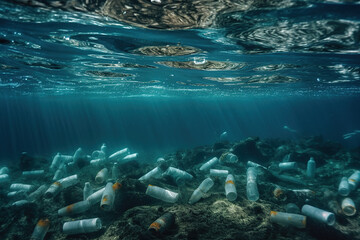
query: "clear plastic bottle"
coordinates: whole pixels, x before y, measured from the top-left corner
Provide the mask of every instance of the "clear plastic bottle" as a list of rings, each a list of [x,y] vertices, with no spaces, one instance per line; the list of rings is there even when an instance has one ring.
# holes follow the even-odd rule
[[[212,158],[205,163],[200,167],[200,171],[207,171],[212,167],[219,163],[219,159],[216,157],[214,157]]]
[[[25,191],[31,191],[33,190],[35,186],[34,185],[26,184],[19,183],[15,183],[10,185],[10,191],[22,191],[20,190]]]
[[[78,148],[75,152],[73,156],[73,162],[77,163],[79,160],[79,159],[83,158],[85,154],[84,153],[82,149],[83,148]]]
[[[65,222],[63,225],[63,233],[69,235],[95,232],[101,229],[102,228],[102,224],[100,219],[98,218],[94,218],[92,219],[86,219],[68,222]]]
[[[304,205],[301,210],[302,214],[303,214],[311,218],[313,218],[319,221],[331,226],[334,225],[335,221],[335,217],[334,213],[328,212],[324,210],[308,205]]]
[[[106,168],[104,168],[100,170],[97,174],[95,178],[95,182],[99,184],[100,184],[107,180],[108,178],[108,169]]]
[[[22,176],[26,177],[27,178],[33,178],[40,177],[44,176],[44,172],[45,174],[44,170],[34,170],[30,171],[24,171],[22,172]]]
[[[91,205],[94,205],[100,202],[102,198],[103,192],[105,191],[105,187],[104,187],[100,189],[95,192],[88,197],[87,199]]]
[[[298,169],[298,164],[295,162],[281,162],[280,164],[279,162],[279,167],[280,171],[285,171],[294,170]]]
[[[121,184],[117,182],[113,184],[112,182],[108,182],[105,187],[105,189],[102,195],[100,206],[103,210],[107,211],[111,211],[113,208],[114,203],[115,199],[115,195],[117,191],[121,188]]]
[[[93,190],[89,182],[86,182],[83,189],[83,200],[87,200],[89,196],[93,194]]]
[[[349,185],[351,190],[355,190],[359,184],[360,182],[360,171],[355,171],[348,179],[348,183]]]
[[[123,162],[124,161],[128,161],[137,159],[138,155],[138,153],[132,153],[134,154],[129,154],[124,157],[121,161]]]
[[[311,179],[315,177],[316,169],[316,163],[313,157],[311,157],[307,164],[307,171],[306,173],[307,177]]]
[[[120,174],[118,163],[115,162],[112,167],[112,179],[115,180],[119,178]]]
[[[44,184],[42,185],[36,190],[30,194],[29,193],[28,199],[29,201],[34,202],[38,200],[43,196],[47,189],[47,186]]]
[[[226,179],[225,184],[225,192],[226,198],[230,201],[235,201],[237,197],[237,192],[235,184],[234,176],[231,174],[229,174]]]
[[[163,188],[155,186],[149,184],[147,190],[146,189],[146,194],[154,198],[161,200],[165,202],[174,203],[178,200],[179,196],[179,194]]]
[[[338,190],[338,194],[342,196],[348,196],[351,190],[349,185],[348,180],[346,177],[342,177],[342,178],[339,185]]]
[[[346,199],[343,199],[341,206],[342,212],[347,216],[352,216],[356,214],[356,209],[355,204],[353,200],[349,198],[344,198]]]
[[[228,176],[229,172],[228,170],[211,169],[210,169],[210,176],[215,177],[224,177],[224,178]]]
[[[148,181],[152,178],[157,179],[161,178],[161,177],[163,173],[162,169],[159,166],[155,168],[150,171],[138,179],[138,180],[143,181]]]
[[[180,185],[185,181],[187,181],[193,179],[193,176],[185,171],[173,167],[169,167],[163,174],[165,176],[170,176],[175,180],[178,185]]]
[[[253,201],[257,201],[259,198],[259,193],[258,191],[256,179],[257,177],[256,169],[253,167],[249,167],[247,170],[247,188],[246,186],[247,196],[248,200]]]
[[[238,157],[232,153],[228,152],[224,153],[223,153],[220,158],[219,161],[221,163],[236,163],[238,161]]]
[[[210,178],[206,178],[199,186],[193,193],[190,198],[189,200],[189,204],[193,204],[197,202],[202,198],[204,194],[210,190],[214,184],[213,180]]]
[[[35,227],[33,232],[30,238],[30,240],[43,240],[45,236],[49,229],[50,225],[50,221],[47,219],[40,219]]]
[[[124,149],[118,151],[110,155],[108,159],[111,161],[115,161],[122,158],[123,157],[129,153],[129,149],[128,148],[124,148]]]
[[[306,226],[306,216],[301,215],[297,214],[281,212],[273,211],[271,211],[270,216],[270,221],[278,224],[284,226],[292,226],[298,228],[305,228]]]

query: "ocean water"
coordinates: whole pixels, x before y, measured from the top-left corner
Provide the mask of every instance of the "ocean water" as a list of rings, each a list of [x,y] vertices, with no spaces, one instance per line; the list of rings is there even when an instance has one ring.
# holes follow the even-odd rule
[[[352,148],[360,143],[360,134],[344,140],[342,135],[360,129],[359,85],[360,77],[359,55],[360,51],[360,6],[358,1],[281,1],[277,2],[251,1],[227,3],[220,7],[213,3],[200,1],[192,4],[200,4],[205,10],[183,12],[167,13],[160,10],[178,2],[130,2],[119,17],[107,13],[95,11],[97,7],[83,3],[79,11],[70,6],[52,1],[40,1],[25,5],[18,1],[0,1],[0,92],[1,160],[14,160],[24,151],[34,154],[52,155],[57,151],[68,151],[78,146],[92,149],[104,141],[116,148],[120,145],[128,145],[140,150],[158,154],[179,148],[196,146],[215,142],[223,131],[228,131],[230,140],[237,140],[252,136],[295,139],[301,136],[322,135]],[[135,17],[137,6],[152,10],[152,5],[158,12],[150,22],[151,14]],[[172,22],[157,17],[176,14]],[[284,125],[296,130],[296,134],[286,130]],[[184,17],[195,20],[180,24]],[[206,14],[205,9],[217,9]]]

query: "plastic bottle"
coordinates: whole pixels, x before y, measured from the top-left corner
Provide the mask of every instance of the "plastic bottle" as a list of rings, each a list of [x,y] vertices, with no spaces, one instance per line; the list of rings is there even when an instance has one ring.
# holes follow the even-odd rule
[[[63,225],[63,233],[69,235],[95,232],[101,229],[102,228],[102,224],[100,219],[98,218],[93,218],[91,219],[86,219],[68,222],[65,222]]]
[[[105,187],[105,189],[102,195],[100,206],[103,210],[107,211],[111,211],[112,210],[115,198],[116,191],[119,189],[119,183],[115,182],[117,183],[108,182]]]
[[[306,226],[306,216],[301,215],[297,214],[281,212],[273,211],[271,211],[270,214],[270,221],[281,225],[284,226],[292,226],[298,228],[305,228]]]
[[[88,200],[83,200],[85,201],[82,201],[69,205],[58,210],[58,215],[63,216],[67,216],[75,214],[82,213],[90,209],[91,206]]]
[[[13,199],[22,199],[27,198],[27,194],[25,190],[24,192],[23,190],[21,191],[15,191],[9,192],[7,193],[7,197]]]
[[[185,181],[187,181],[193,179],[193,176],[185,171],[173,167],[169,167],[163,174],[164,175],[170,176],[175,180],[178,185],[180,185]]]
[[[105,153],[102,151],[96,150],[95,152],[94,150],[91,156],[93,159],[98,159],[105,160]]]
[[[34,189],[34,185],[25,184],[17,183],[13,183],[15,184],[11,184],[10,187],[10,191],[21,191],[19,190],[28,191],[26,192],[31,191]]]
[[[0,183],[6,183],[10,182],[10,178],[8,174],[1,174],[0,177]]]
[[[63,162],[58,168],[56,171],[52,180],[55,181],[56,181],[64,177],[65,175],[65,166]]]
[[[352,216],[356,214],[356,209],[355,204],[352,199],[348,198],[344,198],[346,199],[343,199],[341,206],[342,212],[347,216]]]
[[[161,178],[161,177],[163,173],[162,169],[159,166],[155,168],[150,171],[138,179],[140,181],[147,181],[151,179],[152,178],[157,179]]]
[[[44,183],[44,185],[42,185],[36,190],[30,194],[29,193],[28,199],[29,201],[34,202],[38,200],[43,196],[47,189],[47,187]]]
[[[118,168],[118,163],[115,162],[112,167],[112,179],[117,180],[120,175],[119,166]]]
[[[168,212],[164,214],[159,218],[157,219],[149,226],[148,230],[151,232],[158,233],[162,233],[173,225],[175,221],[175,217],[173,213]]]
[[[204,195],[207,192],[211,189],[214,184],[213,180],[210,178],[206,178],[199,186],[193,193],[190,198],[189,200],[189,204],[193,204],[200,200]]]
[[[107,156],[107,147],[105,143],[104,142],[100,148],[101,152],[105,153],[104,154],[105,159]]]
[[[256,179],[257,177],[256,169],[253,167],[251,167],[247,169],[247,188],[246,186],[247,196],[248,200],[253,201],[257,201],[259,198],[259,193],[258,191]]]
[[[49,229],[50,225],[50,221],[47,219],[40,219],[35,227],[33,232],[30,238],[30,240],[43,240],[45,236]]]
[[[93,194],[93,190],[89,182],[86,182],[83,189],[83,200],[87,200],[89,196]]]
[[[220,136],[220,142],[223,142],[228,141],[228,134],[225,130]]]
[[[100,170],[97,174],[95,178],[96,183],[100,184],[107,180],[108,176],[108,169],[106,168],[104,168]]]
[[[27,200],[23,199],[24,200],[15,201],[17,202],[12,203],[12,206],[17,207],[22,207],[28,204],[29,204],[31,203]]]
[[[228,170],[211,169],[210,169],[210,176],[215,177],[227,177],[229,173]]]
[[[0,170],[0,175],[4,174],[8,174],[9,172],[9,171],[8,167],[2,167]]]
[[[356,171],[348,178],[348,182],[351,190],[355,190],[359,184],[360,182],[360,171],[356,170],[358,171]]]
[[[298,164],[295,162],[281,162],[283,163],[279,163],[279,167],[280,171],[284,171],[295,170],[298,168]]]
[[[100,189],[95,192],[88,197],[87,199],[91,205],[94,205],[100,202],[102,198],[103,192],[105,191],[105,187],[104,187]]]
[[[134,160],[138,157],[138,153],[134,153],[132,154],[127,155],[120,161],[127,161]]]
[[[118,151],[110,155],[108,159],[112,161],[115,161],[121,158],[129,153],[129,149],[128,148],[124,148],[124,149]]]
[[[325,223],[330,226],[334,225],[335,221],[335,216],[333,213],[308,205],[304,205],[301,210],[302,214],[303,214],[311,218],[313,218],[321,222]]]
[[[45,170],[35,170],[31,171],[24,171],[22,172],[22,176],[29,178],[34,178],[43,176],[45,172],[43,171]]]
[[[225,152],[227,153],[223,153],[220,158],[219,161],[221,163],[236,163],[238,161],[238,157],[235,155],[229,152]]]
[[[58,168],[61,163],[61,160],[60,153],[57,153],[54,157],[50,166],[50,172],[55,172]]]
[[[94,159],[90,161],[90,165],[96,167],[103,165],[105,163],[103,159],[99,158],[98,159]]]
[[[77,175],[73,175],[65,178],[63,178],[51,184],[47,191],[45,192],[44,197],[46,198],[50,198],[55,196],[62,190],[66,188],[74,185],[78,183],[79,181]]]
[[[316,162],[315,162],[313,157],[311,157],[307,164],[307,171],[306,173],[307,177],[311,179],[315,177],[316,169]]]
[[[349,182],[348,184],[348,179],[346,177],[342,177],[342,178],[339,185],[338,190],[338,194],[342,196],[348,196],[351,190],[350,187]]]
[[[207,171],[212,167],[219,163],[219,159],[216,157],[214,157],[212,158],[205,163],[200,167],[200,171]]]
[[[171,203],[175,203],[178,199],[179,198],[179,194],[163,188],[155,186],[149,184],[146,191],[146,194],[154,198],[167,202]]]
[[[83,150],[81,149],[83,148],[78,148],[75,152],[73,156],[73,162],[77,163],[79,159],[83,158],[84,154]]]
[[[232,174],[229,174],[226,179],[225,184],[225,192],[226,198],[230,201],[235,201],[237,197],[237,191],[235,186],[235,182],[234,178]]]

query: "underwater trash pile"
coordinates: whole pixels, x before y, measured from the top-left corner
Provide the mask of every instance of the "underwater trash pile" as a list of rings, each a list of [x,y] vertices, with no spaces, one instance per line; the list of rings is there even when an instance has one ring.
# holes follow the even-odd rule
[[[221,141],[211,146],[205,146],[173,153],[157,159],[154,163],[140,161],[144,157],[125,148],[110,154],[106,145],[88,155],[79,147],[72,156],[58,153],[45,165],[40,165],[37,158],[27,157],[27,170],[22,169],[15,165],[4,166],[0,170],[1,209],[9,209],[1,212],[0,233],[8,240],[32,235],[30,239],[78,239],[83,233],[90,239],[118,239],[230,239],[254,239],[252,226],[257,225],[258,239],[294,238],[313,239],[360,239],[359,217],[356,213],[356,206],[360,201],[360,172],[355,153],[345,152],[342,148],[332,149],[335,145],[316,137],[296,142],[251,138],[235,143],[230,143],[223,132]],[[298,230],[286,233],[276,230],[280,228],[293,228]],[[212,223],[217,223],[217,227],[211,228]],[[344,157],[353,156],[345,162]],[[325,232],[318,231],[326,228]]]

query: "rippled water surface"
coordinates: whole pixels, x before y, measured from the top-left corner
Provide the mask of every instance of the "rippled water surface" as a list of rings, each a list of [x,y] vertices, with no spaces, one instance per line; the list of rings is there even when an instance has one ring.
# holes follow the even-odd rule
[[[80,1],[78,6],[64,6],[65,1],[32,1],[31,6],[10,2],[0,1],[0,91],[7,94],[66,95],[83,94],[121,96],[174,96],[193,95],[197,96],[220,95],[356,95],[360,93],[360,5],[358,1],[226,1],[222,3],[215,1],[98,1],[92,5],[87,1]]]

